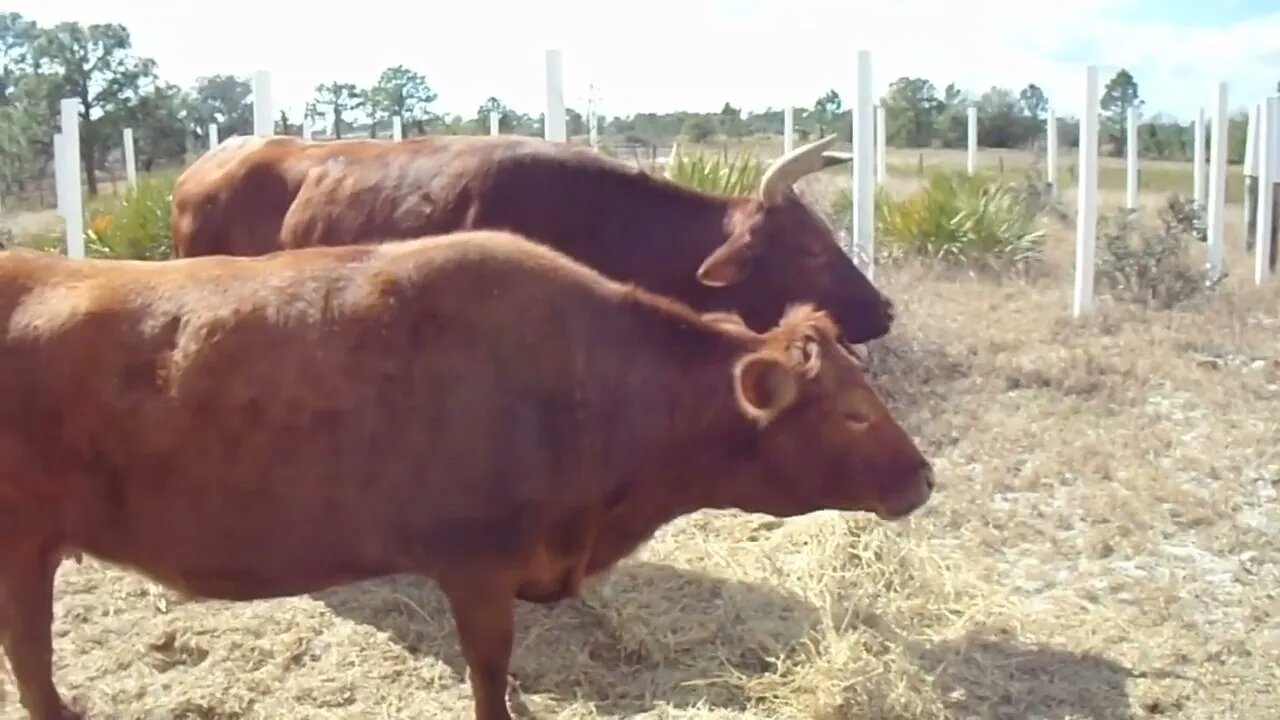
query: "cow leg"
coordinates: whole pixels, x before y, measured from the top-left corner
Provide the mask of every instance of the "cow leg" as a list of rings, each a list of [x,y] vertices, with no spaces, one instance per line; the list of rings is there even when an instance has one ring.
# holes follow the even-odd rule
[[[476,720],[512,720],[506,702],[507,674],[513,646],[514,626],[514,594],[505,589],[468,584],[450,587],[442,586],[450,605],[464,658],[468,666],[474,701]]]
[[[78,720],[81,716],[64,705],[53,683],[51,627],[52,623],[53,583],[61,555],[38,543],[14,542],[0,552],[0,637],[17,683],[20,701],[33,720]]]

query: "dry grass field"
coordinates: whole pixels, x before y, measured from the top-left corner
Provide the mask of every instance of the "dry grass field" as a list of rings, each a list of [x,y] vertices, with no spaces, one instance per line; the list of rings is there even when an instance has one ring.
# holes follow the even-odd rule
[[[930,506],[910,521],[888,526],[872,517],[826,513],[784,521],[732,512],[703,512],[674,523],[577,601],[553,608],[521,606],[513,664],[512,705],[527,718],[1035,718],[1067,720],[1164,717],[1211,720],[1280,718],[1280,293],[1280,289],[1255,290],[1239,238],[1240,209],[1228,210],[1230,275],[1221,294],[1174,311],[1146,311],[1101,300],[1096,314],[1080,322],[1069,319],[1073,227],[1053,225],[1049,272],[1033,280],[985,280],[926,266],[883,267],[875,277],[899,303],[900,321],[892,335],[871,345],[873,376],[892,407],[938,465],[940,488]],[[56,682],[94,718],[468,718],[472,703],[449,612],[432,584],[403,576],[296,598],[250,603],[199,602],[152,594],[142,578],[89,560],[64,564],[56,584]],[[2,719],[23,718],[8,673],[0,673]]]

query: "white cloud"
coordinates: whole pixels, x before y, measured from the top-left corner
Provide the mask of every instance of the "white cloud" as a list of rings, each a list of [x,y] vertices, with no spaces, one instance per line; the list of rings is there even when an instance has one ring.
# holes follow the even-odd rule
[[[341,3],[333,13],[320,2],[279,4],[241,0],[200,3],[189,0],[139,0],[111,5],[91,0],[9,0],[9,8],[41,21],[121,22],[131,29],[137,52],[156,58],[165,77],[188,86],[196,76],[226,71],[246,75],[259,68],[271,69],[276,103],[296,113],[318,83],[336,79],[368,84],[387,65],[404,64],[423,72],[440,95],[439,108],[468,115],[491,94],[526,112],[538,113],[543,104],[543,50],[555,45],[564,49],[567,101],[584,110],[588,82],[595,81],[607,113],[717,108],[726,101],[754,109],[791,103],[807,106],[828,87],[852,95],[855,49],[871,49],[878,96],[899,75],[923,75],[941,86],[950,80],[975,93],[994,85],[1018,88],[1032,81],[1042,86],[1062,115],[1079,112],[1084,62],[1100,63],[1102,82],[1123,65],[1136,75],[1149,112],[1164,111],[1186,117],[1210,98],[1214,81],[1228,80],[1233,108],[1275,90],[1280,54],[1280,12],[1227,27],[1187,28],[1156,22],[1123,25],[1111,19],[1137,0],[989,0],[981,13],[953,0],[661,0],[619,5],[585,0],[565,0],[550,6],[521,2],[425,3]]]

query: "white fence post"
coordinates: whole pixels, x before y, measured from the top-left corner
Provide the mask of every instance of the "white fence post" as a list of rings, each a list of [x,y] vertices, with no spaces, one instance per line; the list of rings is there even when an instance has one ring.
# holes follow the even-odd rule
[[[1242,202],[1243,218],[1243,227],[1247,229],[1256,217],[1255,201],[1251,196],[1250,189],[1252,185],[1255,189],[1258,176],[1258,146],[1257,142],[1259,121],[1262,105],[1266,103],[1264,98],[1263,103],[1251,105],[1247,118],[1245,146],[1242,164],[1243,196]]]
[[[304,116],[301,122],[301,132],[303,140],[310,141],[312,138],[312,124],[310,119]]]
[[[874,201],[875,183],[874,178],[871,53],[867,50],[857,50],[855,107],[852,113],[852,130],[854,157],[852,165],[854,198],[853,207],[853,247],[850,252],[856,260],[860,253],[865,263],[864,272],[869,279],[873,279],[875,266],[874,217]]]
[[[971,106],[967,108],[967,134],[968,154],[967,169],[969,175],[975,175],[977,167],[977,147],[978,143],[977,122],[977,108]]]
[[[217,123],[210,123],[207,128],[209,143],[209,149],[212,150],[219,144],[219,128]]]
[[[790,153],[794,148],[794,139],[795,134],[794,123],[794,108],[788,104],[783,111],[783,153]]]
[[[1130,209],[1137,209],[1138,203],[1138,112],[1135,107],[1128,107],[1126,115],[1127,124],[1126,143],[1126,207]]]
[[[1193,161],[1194,165],[1193,174],[1193,198],[1199,212],[1205,212],[1206,206],[1206,185],[1205,181],[1206,169],[1205,144],[1205,110],[1201,106],[1197,111],[1197,116],[1194,122],[1193,131]]]
[[[1223,261],[1225,222],[1225,201],[1227,158],[1227,123],[1228,83],[1219,81],[1217,85],[1214,100],[1210,154],[1208,220],[1208,263],[1211,279],[1216,280],[1220,277]]]
[[[398,115],[392,116],[392,137],[393,141],[401,141],[403,136],[402,125],[402,118]]]
[[[560,49],[547,49],[545,55],[546,83],[546,108],[544,118],[544,139],[560,142],[567,142],[565,107],[563,88],[563,78],[562,55]]]
[[[489,135],[498,135],[500,132],[500,121],[501,113],[495,110],[491,110],[489,113]]]
[[[1046,131],[1046,175],[1049,186],[1049,195],[1051,200],[1056,200],[1058,196],[1058,175],[1057,171],[1058,151],[1058,132],[1056,114],[1051,107],[1047,112]]]
[[[1097,216],[1099,105],[1098,69],[1095,64],[1085,68],[1084,100],[1080,122],[1075,277],[1073,292],[1073,316],[1078,318],[1092,309],[1094,296],[1096,225]]]
[[[1245,147],[1242,165],[1243,174],[1250,176],[1258,176],[1258,162],[1257,133],[1262,105],[1263,103],[1251,105],[1247,119]]]
[[[263,70],[254,72],[252,84],[253,98],[254,133],[258,136],[269,136],[274,134],[274,122],[271,93],[270,72]]]
[[[64,214],[67,252],[68,257],[80,259],[85,257],[85,247],[83,221],[82,191],[80,181],[80,143],[79,120],[80,101],[75,98],[63,98],[60,103],[62,139],[63,150],[62,155],[63,165],[54,171],[65,176],[66,210]]]
[[[1279,141],[1277,119],[1280,114],[1280,97],[1270,97],[1263,100],[1257,128],[1256,145],[1258,150],[1257,199],[1257,214],[1255,238],[1255,284],[1263,286],[1270,274],[1272,226],[1276,219],[1273,214],[1273,200],[1277,171],[1276,148]]]
[[[137,186],[137,171],[134,138],[132,128],[123,128],[123,134],[124,162],[125,166],[127,181],[130,186],[136,188]]]
[[[887,142],[886,113],[885,108],[881,105],[875,105],[876,147],[876,175],[878,183],[883,184],[886,180],[886,166],[887,162],[886,153]]]

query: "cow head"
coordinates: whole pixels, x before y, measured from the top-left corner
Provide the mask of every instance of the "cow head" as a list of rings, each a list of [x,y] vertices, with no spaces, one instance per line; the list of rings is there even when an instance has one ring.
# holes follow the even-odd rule
[[[737,359],[731,371],[738,409],[755,425],[762,486],[738,489],[752,496],[746,500],[753,510],[782,515],[829,509],[872,511],[884,519],[897,519],[911,513],[930,499],[934,483],[932,467],[868,383],[858,358],[839,342],[838,331],[827,314],[807,305],[790,307],[777,327],[764,334],[763,346]]]
[[[806,175],[831,166],[851,162],[851,154],[826,150],[837,139],[834,135],[795,149],[776,160],[765,172],[757,195],[734,202],[726,218],[727,240],[708,255],[697,270],[697,279],[720,294],[723,306],[732,306],[754,330],[762,331],[775,323],[786,305],[799,301],[809,301],[830,312],[848,342],[864,342],[887,334],[893,322],[893,303],[875,288],[838,245],[832,228],[794,192],[793,184]]]

